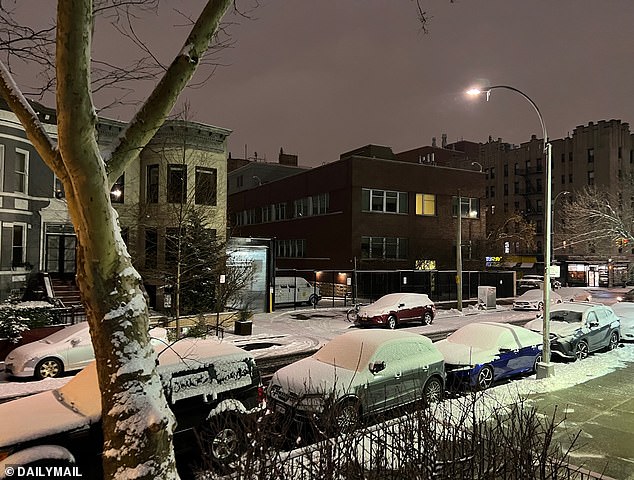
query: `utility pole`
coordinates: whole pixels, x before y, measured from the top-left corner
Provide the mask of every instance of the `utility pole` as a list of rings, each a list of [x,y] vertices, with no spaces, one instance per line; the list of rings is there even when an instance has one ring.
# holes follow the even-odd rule
[[[457,203],[457,217],[456,262],[456,268],[457,304],[457,309],[462,313],[462,254],[461,250],[462,236],[462,230],[461,225],[462,221],[461,208],[461,195],[460,190],[458,190]]]

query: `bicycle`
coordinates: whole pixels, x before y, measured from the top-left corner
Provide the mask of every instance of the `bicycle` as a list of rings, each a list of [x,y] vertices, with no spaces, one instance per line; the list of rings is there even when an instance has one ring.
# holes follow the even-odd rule
[[[366,305],[368,304],[362,303],[355,303],[351,308],[347,310],[346,315],[347,321],[350,322],[355,322],[357,318],[358,313],[361,307]]]

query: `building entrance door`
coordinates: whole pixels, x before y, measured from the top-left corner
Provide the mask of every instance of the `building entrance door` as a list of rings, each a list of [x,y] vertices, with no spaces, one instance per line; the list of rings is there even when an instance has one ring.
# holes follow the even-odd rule
[[[46,225],[46,247],[45,270],[53,276],[62,277],[71,277],[75,275],[76,271],[76,237],[74,233],[72,225]]]

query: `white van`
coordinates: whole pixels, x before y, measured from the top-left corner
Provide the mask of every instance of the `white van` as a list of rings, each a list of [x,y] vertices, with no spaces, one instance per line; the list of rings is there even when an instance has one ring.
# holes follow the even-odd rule
[[[319,288],[315,288],[308,281],[301,277],[275,277],[274,304],[303,304],[316,305],[321,298]]]

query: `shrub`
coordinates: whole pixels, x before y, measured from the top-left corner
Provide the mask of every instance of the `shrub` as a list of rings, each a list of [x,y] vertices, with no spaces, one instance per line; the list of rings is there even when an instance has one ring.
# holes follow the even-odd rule
[[[12,343],[16,343],[20,340],[22,332],[35,328],[47,326],[63,324],[64,320],[61,316],[59,309],[55,309],[53,305],[45,302],[24,302],[22,303],[6,303],[0,304],[0,338],[4,338],[9,339]]]

